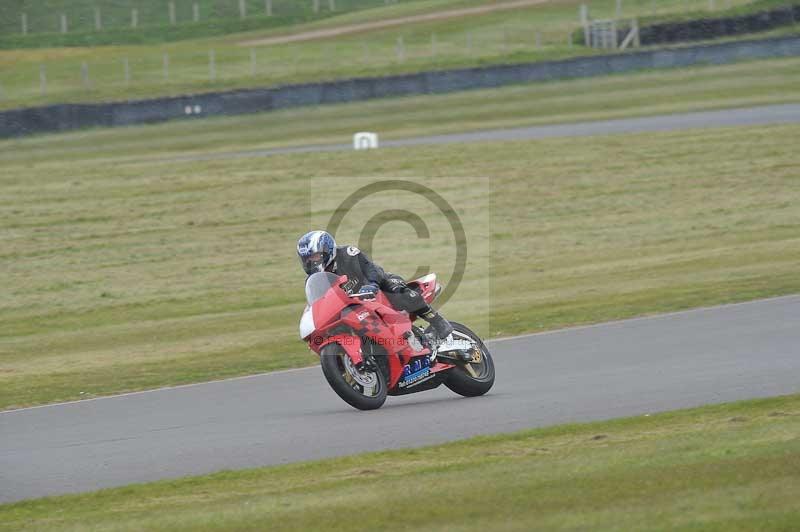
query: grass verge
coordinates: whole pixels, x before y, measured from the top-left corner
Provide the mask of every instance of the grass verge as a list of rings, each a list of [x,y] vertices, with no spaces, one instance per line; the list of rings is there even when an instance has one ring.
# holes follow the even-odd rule
[[[5,289],[0,305],[0,409],[312,364],[316,360],[296,338],[297,322],[302,306],[302,275],[294,256],[293,243],[313,222],[309,198],[317,179],[412,177],[450,191],[470,190],[476,176],[488,179],[491,188],[484,195],[465,195],[457,206],[462,216],[488,209],[491,219],[485,228],[491,255],[485,260],[493,287],[489,301],[469,282],[443,310],[450,318],[470,324],[491,312],[483,335],[490,337],[727,302],[800,292],[800,190],[796,141],[800,126],[785,125],[487,144],[445,146],[382,150],[371,153],[323,153],[199,162],[130,162],[114,158],[117,148],[111,144],[103,159],[39,155],[5,163],[1,177],[0,226],[4,242],[0,257]],[[433,271],[450,272],[450,258],[438,253],[439,236],[423,245],[408,226],[399,223],[378,233],[373,258],[399,274],[408,276],[417,256],[430,257]],[[374,208],[395,208],[395,196],[372,198]],[[313,206],[323,216],[332,212]]]
[[[548,0],[541,5],[474,16],[419,23],[306,42],[267,46],[242,46],[245,41],[286,33],[282,30],[244,33],[158,45],[57,48],[0,51],[0,108],[6,108],[68,102],[112,101],[329,79],[380,75],[438,69],[563,58],[600,52],[569,44],[570,33],[579,26],[578,4],[570,0]],[[383,8],[369,9],[330,18],[308,26],[295,26],[297,32],[401,15],[464,5],[482,5],[479,1],[429,0],[425,2],[400,3]],[[655,10],[648,0],[627,1],[620,18],[640,17],[649,13],[669,15],[685,11],[700,12],[708,6],[707,0],[661,0]],[[616,0],[596,0],[591,7],[591,16],[598,19],[616,17]],[[732,7],[748,4],[747,0],[732,0]]]
[[[0,506],[0,530],[379,530],[499,530],[614,529],[791,530],[800,526],[800,408],[800,394],[586,424],[575,424],[472,439],[419,449],[380,452],[328,460],[143,484],[79,495],[46,498]]]
[[[92,158],[129,158],[137,160],[204,153],[252,150],[312,144],[341,144],[350,142],[354,131],[377,131],[384,140],[433,134],[599,120],[761,105],[800,102],[800,57],[746,62],[719,66],[700,66],[691,68],[522,85],[441,95],[428,95],[262,113],[246,116],[208,118],[137,127],[87,130],[69,134],[51,134],[0,142],[0,163],[6,164],[57,159],[61,161]]]
[[[193,2],[174,2],[175,25],[171,23],[168,5],[158,0],[50,0],[40,1],[20,0],[0,5],[0,48],[16,48],[156,43],[212,36],[237,32],[269,29],[322,19],[350,12],[384,6],[384,0],[340,0],[336,3],[337,11],[331,11],[328,3],[315,13],[312,1],[271,0],[272,16],[267,15],[265,2],[261,0],[243,0],[246,17],[241,17],[239,1],[197,0]],[[68,32],[62,33],[60,14],[66,17]],[[25,14],[27,34],[22,35],[22,19]],[[132,27],[132,9],[136,10],[136,27]]]

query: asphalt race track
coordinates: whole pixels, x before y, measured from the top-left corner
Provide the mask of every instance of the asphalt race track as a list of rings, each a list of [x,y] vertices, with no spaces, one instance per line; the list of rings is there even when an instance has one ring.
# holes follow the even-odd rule
[[[382,410],[358,412],[340,400],[328,386],[318,367],[0,413],[0,502],[218,471],[321,458],[365,451],[432,444],[465,437],[563,423],[629,416],[706,404],[800,392],[800,295],[569,329],[489,342],[497,367],[497,383],[488,396],[462,399],[443,387],[428,393],[388,399]]]
[[[715,127],[750,126],[796,123],[800,122],[800,104],[781,104],[755,107],[629,118],[491,130],[482,130],[464,133],[438,135],[379,141],[382,148],[463,143],[534,140],[544,138],[668,131]],[[163,162],[192,161],[265,157],[280,154],[354,150],[352,143],[341,144],[307,145],[267,149],[238,151],[154,158]]]

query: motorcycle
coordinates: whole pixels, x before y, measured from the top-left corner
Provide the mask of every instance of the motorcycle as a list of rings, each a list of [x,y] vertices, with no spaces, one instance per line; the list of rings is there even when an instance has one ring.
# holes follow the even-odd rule
[[[380,409],[387,397],[430,390],[443,384],[455,393],[468,397],[479,396],[488,392],[494,383],[495,371],[490,352],[478,336],[463,324],[451,322],[455,331],[445,339],[439,339],[432,333],[413,324],[418,316],[394,309],[385,294],[378,292],[372,300],[349,294],[342,288],[348,276],[338,276],[329,272],[317,272],[308,277],[305,288],[307,304],[300,321],[300,336],[320,358],[322,371],[332,389],[347,403],[360,410]],[[433,273],[408,283],[410,288],[419,292],[430,304],[443,289]]]

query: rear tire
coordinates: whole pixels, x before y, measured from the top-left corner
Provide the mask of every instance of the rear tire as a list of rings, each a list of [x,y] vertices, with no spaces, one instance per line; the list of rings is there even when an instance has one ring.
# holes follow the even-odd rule
[[[493,385],[495,378],[495,370],[491,354],[479,337],[462,323],[451,322],[454,329],[454,336],[464,335],[476,344],[480,351],[480,362],[469,363],[465,362],[452,362],[457,366],[446,372],[446,377],[444,383],[449,389],[458,394],[467,397],[473,397],[482,395],[488,392]],[[468,364],[472,371],[467,368]]]
[[[363,380],[369,380],[374,387],[370,394],[365,394],[369,389],[360,384],[354,377],[352,365],[348,356],[342,347],[336,343],[332,343],[323,347],[321,351],[321,365],[323,373],[332,389],[347,403],[360,410],[373,410],[381,407],[387,398],[387,386],[383,372],[379,370],[358,372],[358,376]]]

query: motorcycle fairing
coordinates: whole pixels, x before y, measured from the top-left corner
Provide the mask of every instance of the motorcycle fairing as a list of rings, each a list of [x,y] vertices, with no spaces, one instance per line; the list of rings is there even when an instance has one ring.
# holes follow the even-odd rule
[[[389,374],[387,384],[390,389],[401,393],[397,385],[403,376],[403,369],[412,358],[431,354],[427,346],[416,352],[405,339],[406,335],[413,334],[411,318],[406,312],[395,310],[382,292],[378,292],[373,300],[364,300],[348,295],[340,286],[348,278],[342,275],[331,288],[310,306],[315,331],[306,338],[312,350],[319,354],[325,345],[338,342],[355,366],[363,361],[363,338],[383,347],[387,354]],[[431,302],[441,289],[436,280],[435,274],[430,274],[408,284],[421,292],[426,301]],[[440,378],[432,379],[426,378],[409,386],[403,390],[433,387],[441,382]],[[431,376],[452,368],[452,364],[438,360],[430,369]]]
[[[349,297],[340,289],[338,290],[330,290],[323,296],[313,303],[311,307],[314,323],[317,330],[324,328],[330,323],[337,319],[342,312],[342,307],[350,304]],[[347,276],[342,276],[345,280]]]
[[[356,335],[363,338],[368,338],[381,347],[390,355],[397,355],[387,357],[389,370],[388,383],[390,387],[394,387],[402,377],[403,367],[415,356],[427,355],[431,352],[426,348],[418,352],[414,351],[407,341],[402,340],[405,334],[411,334],[411,323],[405,314],[390,307],[388,299],[380,292],[374,300],[362,302],[358,309],[342,316],[342,323],[351,327]]]

